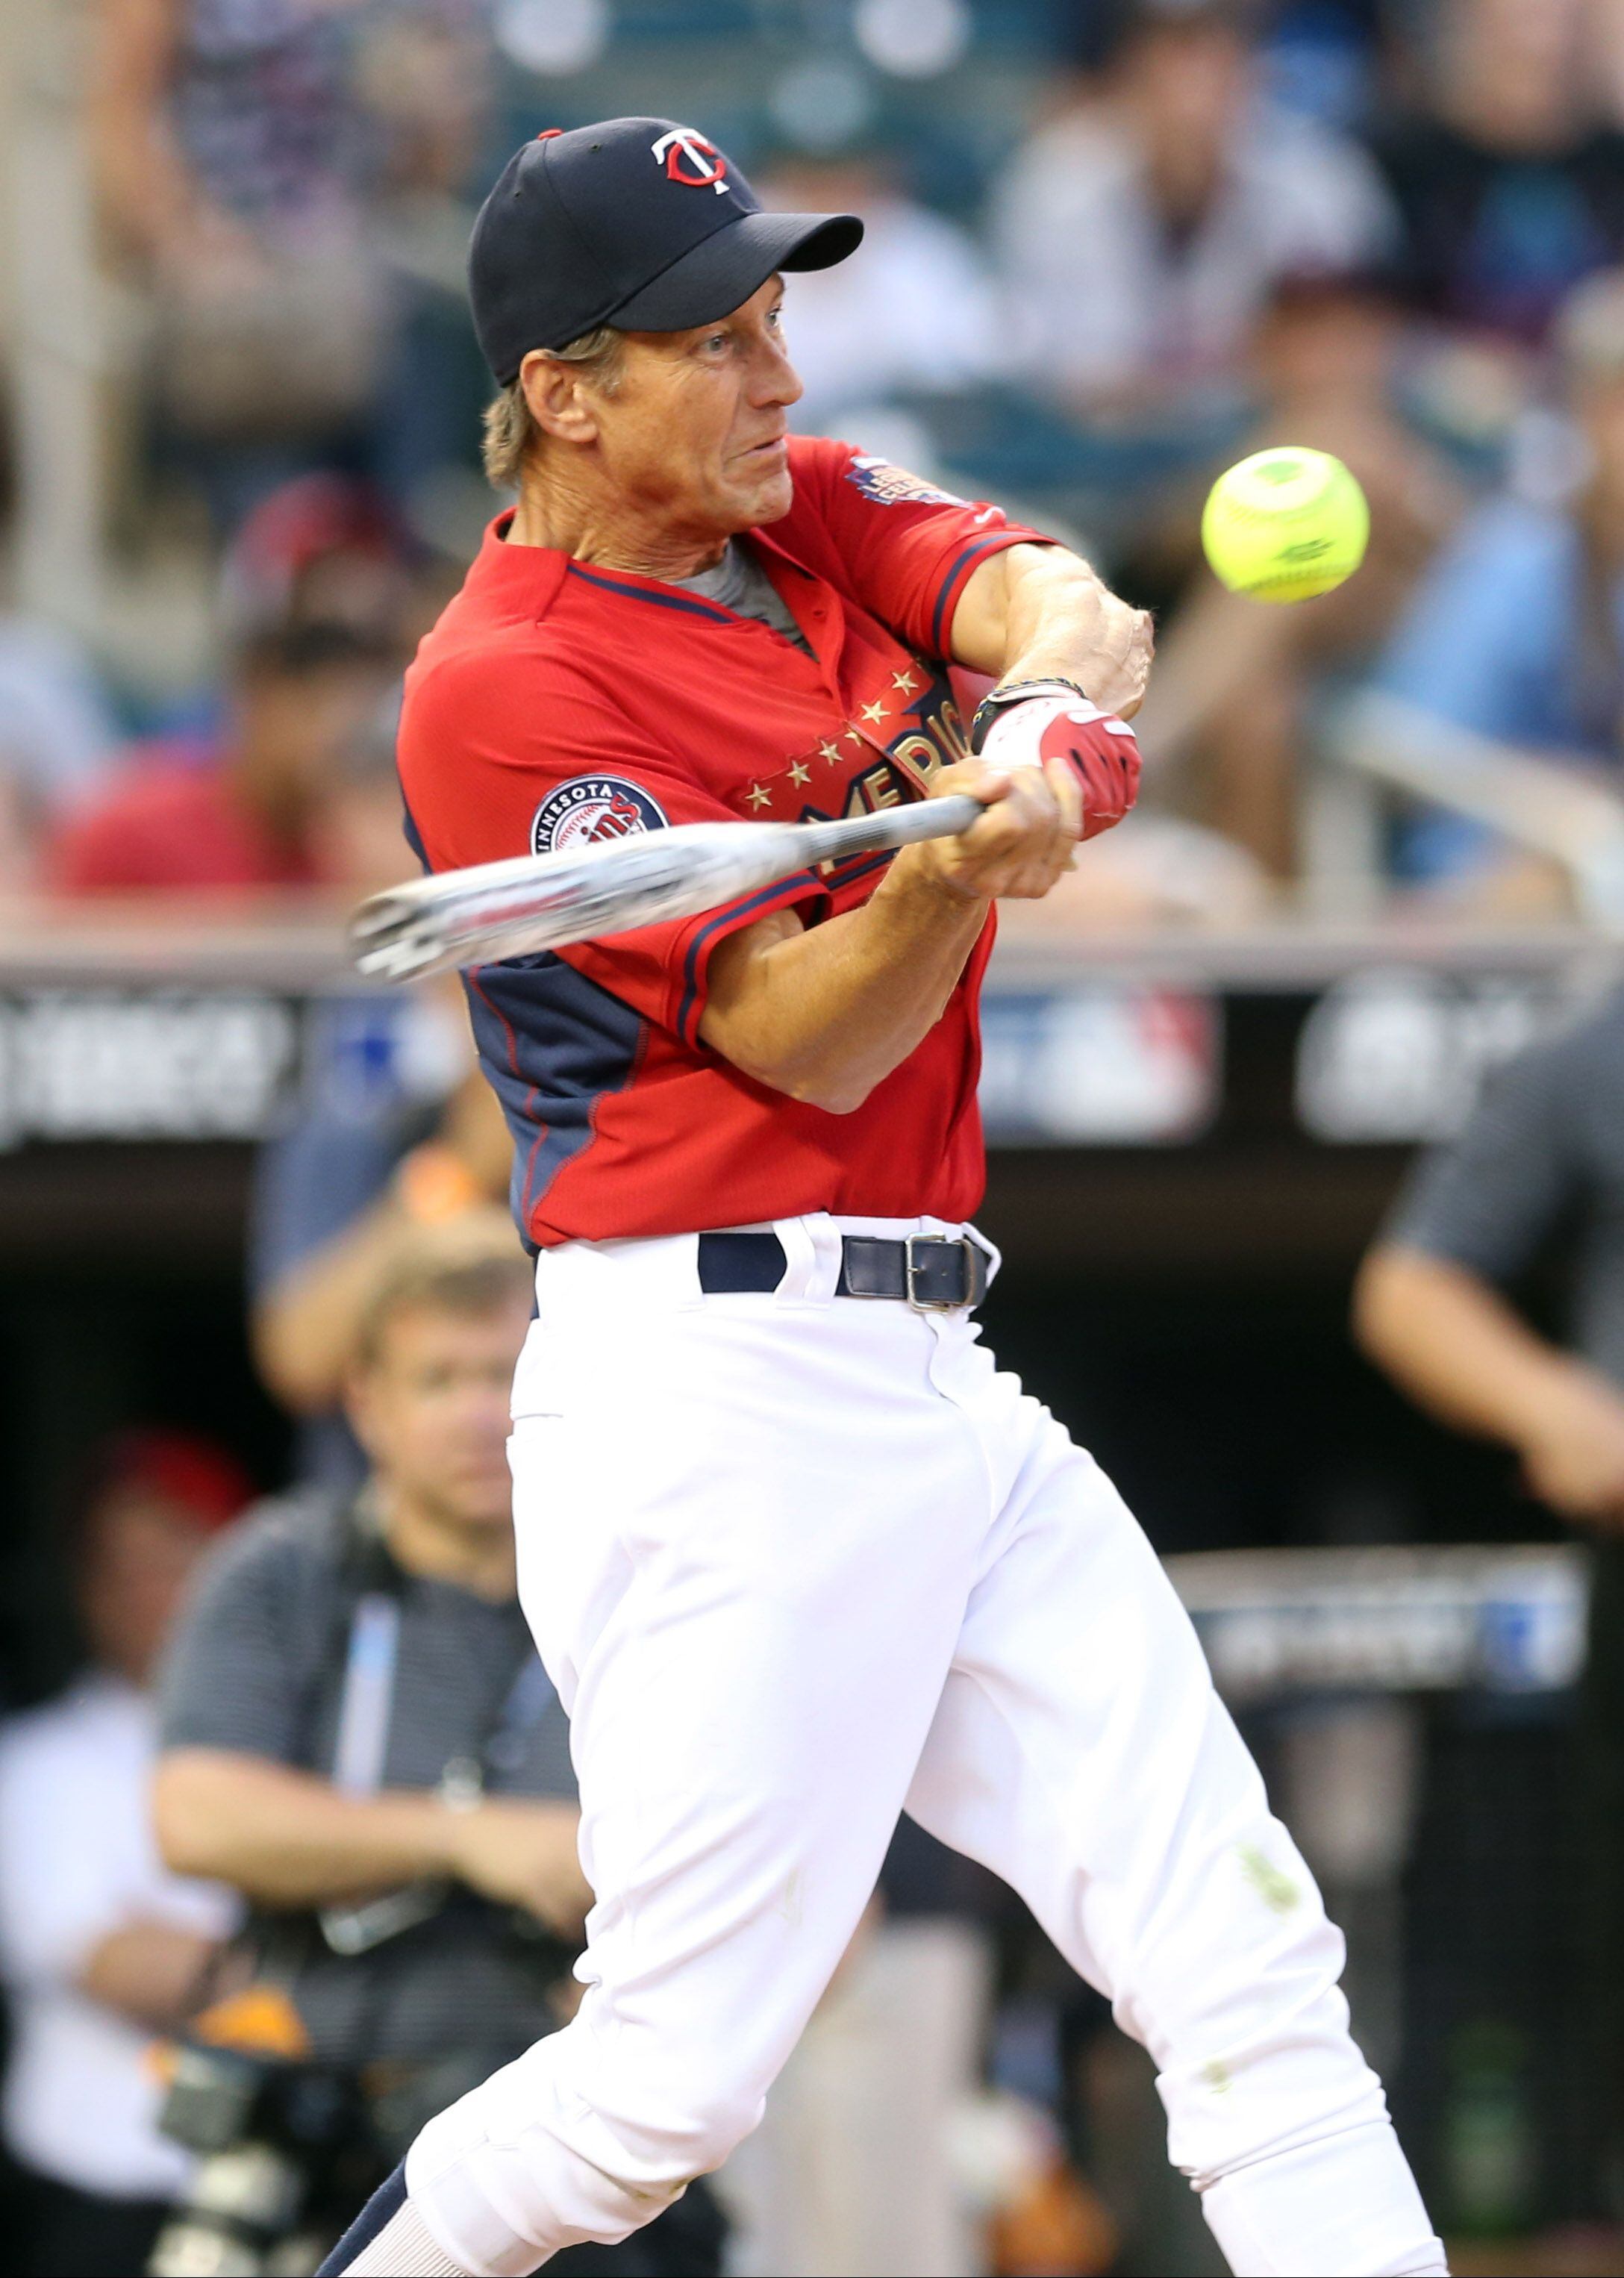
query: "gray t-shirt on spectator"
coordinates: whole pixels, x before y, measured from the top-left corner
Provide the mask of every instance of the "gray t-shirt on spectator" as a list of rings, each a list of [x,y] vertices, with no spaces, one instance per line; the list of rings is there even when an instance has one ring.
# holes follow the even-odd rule
[[[265,1504],[234,1527],[206,1565],[167,1651],[160,1681],[160,1747],[235,1750],[328,1777],[333,1767],[355,1603],[380,1580],[362,1565],[348,1509],[333,1499],[312,1497]],[[517,1599],[497,1604],[440,1581],[398,1574],[399,1631],[381,1786],[431,1790],[454,1760],[486,1758],[486,1789],[515,1797],[574,1798],[567,1718],[538,1663]],[[334,2063],[445,2056],[460,2051],[518,2049],[558,2022],[507,1914],[457,1890],[445,1912],[355,1957],[332,1954],[312,1927],[291,1987],[319,2059]]]
[[[1385,1240],[1451,1261],[1497,1285],[1511,1283],[1529,1270],[1557,1235],[1577,1234],[1570,1328],[1574,1347],[1616,1381],[1624,1384],[1624,989],[1559,1033],[1521,1052],[1493,1076],[1464,1129],[1453,1141],[1430,1150],[1415,1167],[1385,1230]]]

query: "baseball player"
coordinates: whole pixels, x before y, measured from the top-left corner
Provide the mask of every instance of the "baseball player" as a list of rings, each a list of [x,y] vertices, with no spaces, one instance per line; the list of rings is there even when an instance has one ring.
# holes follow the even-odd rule
[[[858,246],[856,218],[763,212],[739,170],[701,133],[661,118],[624,118],[542,136],[515,156],[483,209],[471,248],[473,316],[500,391],[487,424],[487,463],[519,489],[409,674],[400,751],[410,833],[433,870],[697,821],[830,816],[968,790],[987,810],[970,833],[793,877],[704,915],[469,974],[478,1048],[516,1139],[513,1202],[537,1261],[537,1314],[515,1381],[511,1448],[522,1600],[572,1720],[592,1910],[578,2018],[433,2121],[324,2267],[333,2274],[523,2274],[573,2242],[624,2237],[745,2136],[859,1920],[900,1810],[1004,1877],[1157,2062],[1172,2150],[1238,2273],[1430,2273],[1446,2267],[1338,1990],[1343,1945],[1211,1683],[1192,1631],[1140,1530],[1095,1464],[980,1346],[972,1314],[997,1259],[966,1222],[982,1194],[976,1005],[1000,896],[1039,897],[1133,801],[1148,625],[1043,535],[838,443],[787,435],[797,384],[782,330],[782,272],[833,264]],[[968,734],[947,679],[954,661],[995,680]]]

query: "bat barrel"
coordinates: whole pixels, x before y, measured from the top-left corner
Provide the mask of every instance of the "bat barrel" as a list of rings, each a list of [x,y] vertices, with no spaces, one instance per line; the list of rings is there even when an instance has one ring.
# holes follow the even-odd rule
[[[361,969],[403,980],[438,970],[561,946],[721,906],[736,895],[821,863],[961,833],[983,812],[980,801],[962,795],[826,823],[698,823],[560,855],[528,857],[437,875],[374,897],[356,911],[350,929]]]

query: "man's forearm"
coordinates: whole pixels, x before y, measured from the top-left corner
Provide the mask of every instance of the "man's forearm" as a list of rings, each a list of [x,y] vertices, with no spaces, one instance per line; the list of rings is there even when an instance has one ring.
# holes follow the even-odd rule
[[[1423,1407],[1446,1424],[1520,1449],[1536,1430],[1551,1401],[1574,1373],[1576,1363],[1536,1335],[1500,1296],[1478,1277],[1442,1259],[1394,1245],[1376,1249],[1365,1263],[1355,1288],[1354,1326],[1361,1349]]]
[[[179,241],[195,220],[201,195],[165,125],[164,103],[175,43],[175,0],[105,0],[91,62],[88,105],[93,167],[103,216],[115,232],[141,256],[154,256]]]
[[[952,627],[952,651],[957,661],[999,680],[1018,681],[1058,677],[1079,686],[1101,710],[1130,718],[1143,699],[1153,647],[1150,619],[1114,595],[1086,562],[1062,547],[1025,544],[1003,549],[979,566],[962,595]]]
[[[216,1945],[198,1933],[168,1923],[137,1918],[105,1934],[84,1958],[74,1979],[79,1991],[147,2030],[172,2031],[187,2014]]]
[[[323,1903],[448,1871],[453,1816],[430,1793],[386,1793],[369,1797],[347,1797],[317,1777],[236,1752],[180,1748],[162,1758],[154,1781],[154,1816],[160,1847],[168,1864],[178,1871],[225,1882],[262,1904],[289,1907]]]
[[[250,1321],[255,1357],[266,1384],[278,1400],[296,1414],[321,1414],[337,1405],[354,1351],[357,1325],[377,1280],[413,1231],[413,1220],[393,1189],[328,1242],[301,1260],[256,1299]]]
[[[713,959],[711,1001],[700,1027],[703,1040],[744,1073],[789,1095],[837,1113],[851,1111],[912,1051],[940,1018],[987,921],[988,905],[921,876],[914,848],[901,852],[868,902],[811,930],[786,929],[770,946],[736,952],[749,960],[748,988],[730,989],[727,943]]]

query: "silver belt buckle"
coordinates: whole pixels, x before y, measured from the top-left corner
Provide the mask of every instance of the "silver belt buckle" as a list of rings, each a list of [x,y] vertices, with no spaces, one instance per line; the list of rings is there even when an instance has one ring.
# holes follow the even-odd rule
[[[964,1297],[957,1300],[928,1300],[918,1295],[918,1277],[924,1269],[916,1258],[915,1243],[928,1242],[957,1248],[966,1253],[970,1247],[967,1237],[954,1238],[939,1235],[915,1233],[904,1237],[905,1302],[911,1309],[919,1311],[961,1311],[969,1302],[968,1289]],[[966,1283],[972,1278],[966,1262]]]

